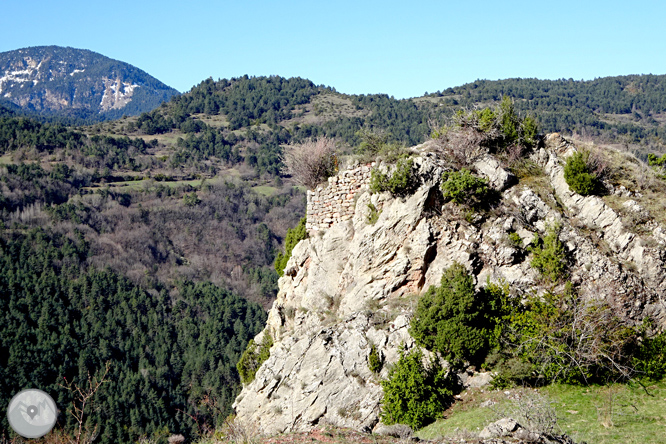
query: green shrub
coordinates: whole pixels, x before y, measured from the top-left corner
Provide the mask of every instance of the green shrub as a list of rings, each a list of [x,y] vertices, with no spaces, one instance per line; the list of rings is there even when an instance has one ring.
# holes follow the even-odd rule
[[[660,157],[650,152],[647,156],[648,165],[650,165],[660,179],[666,179],[666,154],[664,154]]]
[[[307,238],[308,236],[306,228],[306,219],[305,217],[300,220],[298,225],[292,229],[288,229],[285,241],[285,253],[278,252],[274,265],[279,277],[283,276],[286,265],[291,256],[293,249],[299,241]]]
[[[456,203],[474,208],[478,207],[489,197],[490,191],[487,180],[476,177],[467,169],[464,168],[458,171],[446,172],[442,175],[442,181],[441,188],[445,199],[450,199]]]
[[[382,420],[386,425],[397,424],[406,424],[415,429],[419,429],[438,418],[442,413],[452,402],[452,396],[456,387],[452,374],[450,375],[441,367],[435,358],[428,367],[423,364],[424,357],[419,349],[406,354],[402,353],[400,359],[389,372],[388,379],[381,382],[384,393],[382,405]]]
[[[508,145],[517,141],[521,135],[521,120],[515,111],[512,100],[508,96],[504,96],[499,104],[498,117],[500,130],[504,138],[504,144]]]
[[[509,241],[510,245],[514,247],[519,248],[523,246],[523,241],[519,234],[515,232],[511,232],[508,236]]]
[[[383,357],[379,351],[374,343],[370,343],[370,351],[368,357],[368,366],[370,370],[374,373],[379,373],[383,367],[384,361]]]
[[[647,156],[648,164],[649,166],[658,167],[662,167],[666,166],[666,154],[665,154],[660,157],[650,152]]]
[[[374,204],[368,202],[367,206],[369,213],[366,219],[366,222],[371,225],[374,225],[378,220],[379,216],[381,213],[381,211],[378,211]]]
[[[187,193],[183,195],[183,203],[187,206],[194,206],[198,205],[201,201],[198,197],[195,191],[191,193]]]
[[[567,159],[564,169],[564,177],[571,190],[583,196],[598,193],[600,186],[597,176],[591,172],[588,163],[590,153],[586,151],[576,152]]]
[[[512,355],[530,366],[529,372],[522,370],[523,375],[530,374],[529,379],[545,382],[558,382],[581,384],[615,382],[632,378],[636,372],[632,365],[632,352],[638,339],[637,330],[625,324],[604,301],[584,299],[568,286],[562,294],[547,293],[540,297],[530,297],[521,309],[515,311],[511,317],[508,327],[504,352],[512,351]],[[521,367],[513,363],[514,368]]]
[[[529,116],[521,117],[516,111],[511,98],[504,96],[498,105],[488,108],[471,110],[471,111],[460,110],[453,116],[453,123],[433,132],[432,137],[444,142],[449,142],[454,145],[463,145],[471,141],[473,145],[481,145],[499,151],[504,150],[511,146],[518,146],[529,149],[537,145],[538,123],[535,118]]]
[[[260,367],[270,356],[270,349],[273,344],[273,340],[270,334],[266,332],[263,337],[262,343],[258,347],[254,340],[250,340],[246,349],[237,364],[237,368],[242,384],[250,384],[255,378],[256,373]]]
[[[355,152],[360,155],[362,161],[371,161],[381,159],[389,163],[395,163],[400,159],[409,156],[410,152],[405,146],[394,141],[390,141],[387,133],[364,129],[357,132],[356,135],[362,140]]]
[[[410,326],[410,333],[419,345],[439,354],[456,367],[466,363],[480,364],[488,352],[497,342],[499,323],[506,309],[506,293],[502,287],[491,284],[481,291],[475,292],[473,279],[464,266],[456,262],[443,273],[440,287],[432,286],[419,301]]]
[[[415,190],[417,185],[415,176],[412,171],[413,165],[413,160],[402,158],[396,163],[395,167],[391,173],[386,174],[376,169],[371,170],[370,193],[376,193],[388,191],[392,194],[398,196],[404,196],[410,194]]]
[[[497,117],[495,113],[491,108],[485,108],[481,110],[475,110],[476,116],[478,120],[478,126],[481,131],[486,132],[490,131],[495,123]]]
[[[539,131],[538,122],[534,118],[530,116],[526,116],[522,122],[522,140],[524,145],[528,147],[534,147],[537,143],[538,129]]]
[[[533,256],[531,264],[542,276],[552,282],[557,282],[564,277],[566,269],[566,258],[563,244],[559,239],[559,234],[561,229],[560,225],[556,225],[547,228],[547,232],[543,239],[536,234],[528,250],[532,252]]]
[[[645,337],[635,351],[632,357],[632,363],[638,375],[644,377],[657,381],[663,379],[666,375],[666,332],[662,332],[651,337]]]

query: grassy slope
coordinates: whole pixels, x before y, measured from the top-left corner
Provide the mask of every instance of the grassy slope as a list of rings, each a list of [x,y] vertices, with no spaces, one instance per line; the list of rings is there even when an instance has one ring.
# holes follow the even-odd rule
[[[666,380],[661,382],[648,384],[645,389],[638,385],[617,385],[583,387],[558,384],[539,389],[539,393],[550,399],[557,413],[558,432],[570,435],[578,442],[584,441],[589,443],[610,444],[666,443]],[[444,414],[444,418],[420,430],[417,434],[420,438],[430,440],[463,435],[466,431],[477,433],[490,423],[502,417],[511,415],[517,403],[516,398],[524,394],[525,389],[511,389],[506,391],[472,390],[463,392],[462,398]],[[496,403],[490,406],[480,407],[484,403]]]

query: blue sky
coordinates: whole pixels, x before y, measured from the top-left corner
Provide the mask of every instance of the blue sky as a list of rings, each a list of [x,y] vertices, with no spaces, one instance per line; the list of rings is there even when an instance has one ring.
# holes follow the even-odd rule
[[[412,97],[481,79],[497,79],[517,77],[593,79],[597,77],[631,74],[666,74],[666,34],[663,23],[666,12],[666,1],[568,1],[551,2],[525,1],[346,1],[171,1],[150,2],[118,0],[110,2],[85,1],[5,0],[0,10],[0,52],[38,45],[56,45],[87,49],[133,64],[183,93],[207,77],[228,78],[244,75],[300,76],[349,94],[384,93],[400,98]]]

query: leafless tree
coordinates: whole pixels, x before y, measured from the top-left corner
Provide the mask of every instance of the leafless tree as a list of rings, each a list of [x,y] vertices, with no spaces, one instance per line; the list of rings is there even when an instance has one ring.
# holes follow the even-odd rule
[[[93,400],[94,396],[102,384],[109,381],[106,378],[111,366],[107,363],[104,372],[101,376],[92,376],[88,373],[87,385],[80,386],[72,382],[68,382],[65,378],[65,384],[60,384],[60,386],[70,391],[75,397],[72,403],[72,408],[70,412],[75,419],[78,426],[74,438],[70,440],[70,444],[92,443],[97,436],[98,431],[96,424],[91,430],[85,425],[85,419],[87,415],[86,407],[89,407]]]
[[[325,180],[336,172],[338,165],[335,142],[333,139],[324,137],[317,139],[311,139],[301,144],[290,145],[285,148],[283,159],[288,173],[300,183],[311,189],[315,187],[320,183]]]
[[[604,300],[583,299],[576,293],[563,298],[556,310],[544,312],[539,322],[540,328],[513,332],[518,353],[528,355],[540,373],[554,380],[565,380],[569,377],[576,375],[586,383],[590,377],[603,373],[619,380],[627,380],[634,377],[636,372],[631,363],[629,352],[637,336],[630,333],[629,328],[612,307]]]

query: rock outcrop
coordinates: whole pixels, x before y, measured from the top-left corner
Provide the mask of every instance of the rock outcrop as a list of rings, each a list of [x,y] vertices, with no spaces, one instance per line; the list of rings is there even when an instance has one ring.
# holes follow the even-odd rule
[[[487,281],[506,280],[515,296],[543,292],[542,281],[530,264],[530,256],[526,248],[536,234],[544,234],[555,222],[561,226],[560,239],[566,246],[571,281],[585,297],[607,299],[628,321],[639,321],[649,313],[665,324],[663,295],[666,284],[664,270],[665,231],[653,221],[652,236],[640,236],[626,228],[620,215],[599,197],[582,197],[570,191],[563,177],[563,161],[576,149],[558,135],[549,135],[544,146],[533,153],[531,159],[546,173],[528,186],[521,183],[488,154],[473,167],[501,193],[501,203],[482,220],[467,217],[452,202],[445,203],[439,187],[442,173],[448,169],[445,159],[423,145],[413,163],[420,186],[412,195],[399,199],[386,193],[371,194],[358,183],[354,215],[315,232],[296,246],[279,282],[279,294],[269,314],[266,329],[255,338],[258,343],[269,333],[274,340],[269,357],[258,370],[255,380],[245,386],[233,405],[240,419],[255,422],[264,433],[308,430],[320,422],[370,431],[380,421],[381,380],[387,377],[389,366],[397,361],[401,350],[416,346],[407,329],[419,296],[432,285],[438,285],[443,271],[455,261],[464,264],[475,277],[479,287]],[[377,374],[369,369],[368,358],[373,345],[385,363]],[[369,206],[381,212],[375,224],[368,223]],[[509,233],[517,233],[523,241],[522,247],[509,241]]]

